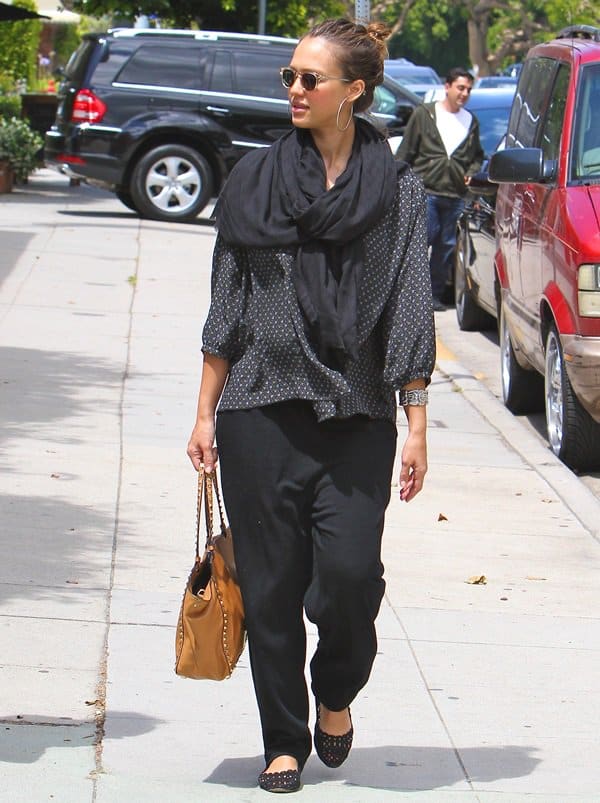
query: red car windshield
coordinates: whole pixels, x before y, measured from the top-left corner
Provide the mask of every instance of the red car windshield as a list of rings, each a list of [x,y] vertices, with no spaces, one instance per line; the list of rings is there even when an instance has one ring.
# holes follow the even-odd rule
[[[574,135],[571,166],[572,170],[572,178],[576,180],[600,180],[600,63],[583,66],[577,98],[577,106],[575,114],[576,124]]]

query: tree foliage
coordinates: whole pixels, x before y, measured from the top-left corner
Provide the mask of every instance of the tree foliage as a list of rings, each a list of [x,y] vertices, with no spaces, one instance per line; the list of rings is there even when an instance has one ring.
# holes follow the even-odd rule
[[[141,15],[159,19],[162,27],[171,26],[181,28],[195,27],[212,30],[235,31],[257,33],[259,8],[257,0],[159,0],[72,0],[71,6],[74,10],[90,15],[110,14],[131,21]],[[296,36],[307,30],[314,21],[343,14],[348,9],[345,0],[323,0],[319,3],[306,0],[268,0],[266,7],[266,33],[274,35]]]
[[[390,42],[390,50],[393,56],[403,55],[417,62],[430,64],[443,73],[450,63],[476,65],[481,75],[493,73],[505,65],[521,59],[533,44],[550,38],[564,26],[576,24],[598,25],[597,0],[380,0],[371,4],[372,18],[386,20],[396,35]]]
[[[433,3],[428,0],[414,0],[407,12],[403,24],[399,30],[394,21],[394,9],[388,9],[383,18],[387,24],[397,31],[390,40],[389,47],[391,57],[396,58],[404,57],[417,63],[432,65],[443,76],[449,68],[467,61],[467,54],[466,12],[459,4],[445,0]]]
[[[587,0],[462,0],[469,8],[469,50],[472,62],[478,64],[482,74],[493,73],[506,63],[522,59],[530,47],[538,42],[549,39],[565,26],[573,24],[594,24],[596,15],[595,4]]]
[[[450,66],[462,63],[476,65],[482,75],[495,72],[507,63],[520,60],[529,48],[538,41],[549,38],[564,26],[578,23],[597,24],[597,0],[371,0],[371,19],[387,22],[395,35],[390,41],[390,51],[394,57],[402,55],[420,63],[429,63],[443,73]],[[131,22],[140,14],[159,18],[162,26],[193,27],[217,30],[256,32],[258,21],[258,0],[118,0],[65,0],[65,4],[77,11],[90,15],[110,14]],[[295,36],[304,32],[316,21],[332,16],[354,16],[355,3],[351,0],[267,0],[266,33],[290,36]]]

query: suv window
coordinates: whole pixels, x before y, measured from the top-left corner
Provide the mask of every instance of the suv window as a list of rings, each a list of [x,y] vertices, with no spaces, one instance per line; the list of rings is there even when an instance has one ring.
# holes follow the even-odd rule
[[[280,99],[287,100],[287,91],[282,85],[279,73],[280,68],[287,65],[291,57],[292,51],[262,52],[247,52],[240,53],[227,51],[220,49],[215,53],[210,89],[215,92],[232,93],[256,97]]]
[[[270,53],[235,53],[231,53],[234,79],[234,91],[239,94],[280,99],[287,99],[287,90],[283,87],[279,73],[279,69],[289,63],[292,54]]]
[[[65,68],[65,77],[71,81],[81,81],[84,79],[86,68],[97,46],[95,41],[87,39],[83,41],[81,45],[74,51],[69,59]]]
[[[205,81],[207,54],[207,49],[200,47],[191,47],[185,48],[161,43],[160,48],[153,45],[143,45],[137,49],[118,77],[118,82],[141,85],[147,85],[185,89],[199,89]]]
[[[210,90],[216,92],[229,93],[233,93],[233,81],[230,54],[226,51],[219,50],[215,52],[213,64],[212,78],[210,85]]]
[[[577,94],[575,116],[576,123],[573,146],[572,169],[572,178],[577,179],[591,177],[600,178],[600,63],[586,65],[581,71],[579,90]]]
[[[93,72],[93,79],[95,84],[110,85],[114,80],[123,66],[131,57],[131,48],[127,47],[119,42],[111,42],[109,47],[108,43],[103,42],[98,50],[98,63]]]
[[[570,68],[562,63],[559,68],[549,105],[546,121],[542,132],[541,145],[545,159],[552,160],[557,160],[559,156],[560,141],[563,128],[563,121],[570,75]]]
[[[548,94],[554,75],[556,67],[555,60],[547,58],[538,58],[527,61],[523,69],[510,118],[507,143],[507,147],[533,147],[536,143],[536,133],[545,107]]]

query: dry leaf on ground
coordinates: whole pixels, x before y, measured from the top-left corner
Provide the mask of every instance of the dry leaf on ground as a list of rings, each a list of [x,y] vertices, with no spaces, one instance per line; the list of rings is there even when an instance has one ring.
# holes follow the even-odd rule
[[[465,582],[469,584],[482,585],[487,584],[487,579],[485,575],[473,575]]]

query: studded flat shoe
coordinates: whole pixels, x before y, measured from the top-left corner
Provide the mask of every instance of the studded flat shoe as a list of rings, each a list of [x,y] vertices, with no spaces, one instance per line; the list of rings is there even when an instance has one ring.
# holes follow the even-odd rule
[[[350,716],[351,727],[344,735],[330,735],[321,730],[320,725],[320,706],[317,700],[317,715],[314,734],[314,743],[317,754],[322,762],[327,766],[331,768],[338,768],[347,758],[352,746],[353,736],[353,729],[351,717]],[[349,717],[350,715],[350,709],[348,708]]]
[[[294,769],[276,772],[262,772],[258,778],[258,786],[265,791],[276,793],[289,793],[298,791],[301,787],[300,771]]]

